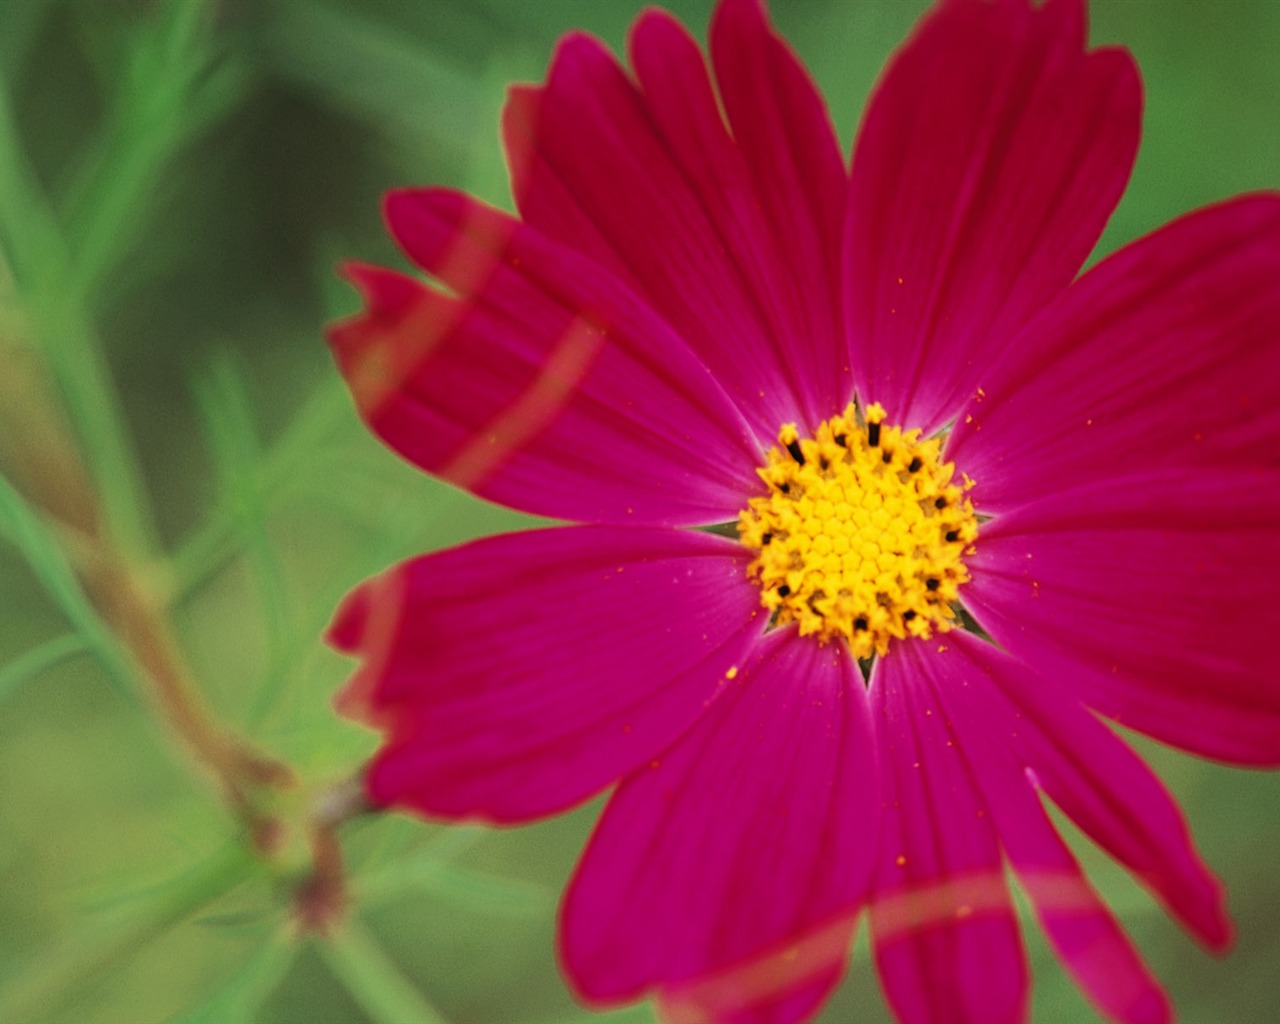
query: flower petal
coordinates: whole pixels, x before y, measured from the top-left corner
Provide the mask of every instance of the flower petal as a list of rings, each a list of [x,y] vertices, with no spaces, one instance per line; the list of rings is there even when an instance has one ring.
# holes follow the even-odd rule
[[[769,24],[763,0],[725,0],[717,8],[710,25],[710,48],[724,109],[754,187],[751,198],[768,225],[763,239],[757,234],[754,270],[747,275],[750,287],[768,301],[775,336],[782,339],[784,361],[798,367],[812,427],[844,407],[852,390],[840,327],[842,223],[849,182],[830,117],[817,86],[793,51]],[[743,223],[749,219],[746,196],[734,195],[736,212]],[[678,95],[670,95],[667,106],[678,104]]]
[[[725,128],[700,50],[684,29],[667,15],[651,11],[638,20],[631,43],[639,90],[600,42],[575,34],[560,43],[544,89],[514,91],[503,121],[516,201],[525,220],[614,270],[658,310],[726,386],[759,436],[772,439],[782,423],[799,420],[813,425],[844,405],[850,390],[837,323],[835,239],[821,239],[828,224],[837,224],[845,180],[837,147],[816,89],[758,11],[739,13],[717,15],[736,41],[751,48],[753,81],[768,87],[760,95],[734,98],[734,112],[746,103],[752,128],[737,142]],[[790,137],[779,129],[781,116],[796,125]],[[779,169],[804,167],[804,176],[779,174]]]
[[[1016,915],[1009,896],[989,807],[972,785],[957,741],[923,675],[927,669],[926,647],[914,641],[902,643],[875,665],[870,689],[882,760],[883,802],[880,863],[871,918],[876,960],[888,1001],[902,1024],[1012,1024],[1025,1019],[1029,983]]]
[[[983,390],[957,424],[947,453],[978,482],[972,496],[984,512],[1001,512],[1068,484],[1118,477],[1136,468],[1196,465],[1280,465],[1280,267],[1280,194],[1243,197],[1191,214],[1133,244],[1093,268],[1027,328],[1004,362],[981,377]]]
[[[1071,281],[1094,246],[1129,177],[1139,137],[1141,93],[1135,65],[1124,50],[1084,52],[1082,0],[1052,0],[1040,7],[1018,0],[1004,3],[942,3],[936,8],[890,65],[872,99],[855,148],[849,207],[846,212],[845,297],[855,383],[863,400],[882,402],[893,420],[931,432],[951,419],[979,381],[982,371],[1028,318]]]
[[[1089,997],[1109,1019],[1125,1024],[1165,1024],[1173,1018],[1167,997],[1148,971],[1121,928],[1085,878],[1070,851],[1054,829],[1031,784],[1018,751],[1026,746],[1026,722],[1001,692],[1019,668],[993,646],[963,633],[948,638],[944,650],[916,660],[915,669],[931,688],[955,728],[967,762],[992,811],[1003,846],[1054,949]],[[1098,757],[1099,751],[1087,747],[1077,752],[1080,759]],[[1039,777],[1041,762],[1031,766]]]
[[[644,304],[606,272],[499,213],[452,192],[394,192],[387,200],[392,229],[411,255],[460,295],[450,298],[388,271],[352,267],[351,276],[366,295],[367,311],[331,331],[331,341],[363,415],[386,442],[417,465],[485,497],[529,512],[584,521],[675,524],[722,522],[733,518],[760,485],[755,473],[761,454],[742,418],[707,370]]]
[[[835,984],[843,970],[856,913],[873,861],[877,798],[873,739],[863,684],[856,665],[839,646],[819,647],[788,629],[768,634],[705,717],[682,740],[620,786],[605,811],[565,898],[562,953],[570,976],[585,997],[594,1001],[628,999],[657,986],[676,1019],[780,1023],[802,1019]]]
[[[1107,716],[1170,743],[1207,756],[1249,764],[1280,764],[1280,693],[1274,664],[1275,582],[1280,576],[1280,470],[1200,468],[1156,471],[1065,490],[985,524],[968,564],[974,576],[961,592],[961,599],[995,640],[1034,669]]]
[[[951,660],[966,659],[1000,691],[1010,710],[1005,719],[1015,723],[1015,748],[1041,788],[1086,834],[1147,884],[1172,912],[1205,943],[1220,949],[1228,944],[1231,932],[1223,888],[1204,865],[1194,847],[1184,819],[1165,787],[1133,750],[1064,691],[967,634],[958,634],[947,644],[958,651]]]
[[[729,540],[702,533],[643,528],[571,527],[498,536],[402,563],[352,592],[338,612],[328,638],[339,649],[362,657],[363,665],[339,699],[340,709],[385,729],[389,735],[365,777],[370,797],[379,805],[397,804],[431,815],[517,821],[560,811],[598,792],[654,756],[700,716],[766,624],[758,591],[745,577],[749,552]]]

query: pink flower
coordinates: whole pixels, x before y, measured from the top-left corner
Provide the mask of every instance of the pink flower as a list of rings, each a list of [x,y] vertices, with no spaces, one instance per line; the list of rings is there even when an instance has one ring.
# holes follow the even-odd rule
[[[631,76],[597,41],[578,34],[562,40],[544,86],[513,88],[503,124],[519,220],[450,190],[405,190],[387,198],[390,232],[435,284],[370,266],[347,268],[367,305],[330,336],[361,413],[384,442],[422,469],[514,509],[582,524],[495,537],[402,563],[353,592],[336,616],[331,642],[363,660],[340,705],[386,732],[366,779],[372,801],[434,817],[517,823],[560,812],[617,785],[564,900],[561,945],[566,973],[584,999],[604,1004],[656,992],[671,1021],[794,1022],[811,1016],[838,980],[859,909],[868,909],[883,989],[901,1021],[999,1023],[1026,1019],[1029,976],[1003,867],[1011,866],[1066,968],[1109,1020],[1168,1021],[1168,1001],[1046,817],[1042,794],[1147,886],[1191,933],[1215,949],[1230,942],[1221,888],[1196,855],[1182,817],[1158,779],[1093,712],[1200,755],[1248,765],[1280,764],[1280,698],[1271,657],[1280,546],[1280,194],[1246,196],[1184,217],[1077,276],[1125,185],[1137,148],[1142,95],[1132,57],[1115,48],[1086,52],[1080,1],[943,2],[892,61],[870,103],[848,172],[816,87],[753,0],[725,0],[710,26],[711,78],[697,43],[666,13],[644,13],[630,37]]]

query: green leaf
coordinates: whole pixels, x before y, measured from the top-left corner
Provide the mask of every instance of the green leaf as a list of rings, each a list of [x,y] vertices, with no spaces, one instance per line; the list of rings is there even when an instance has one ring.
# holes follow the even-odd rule
[[[13,112],[7,87],[0,76],[0,252],[21,285],[30,290],[41,273],[64,265],[66,255],[53,213],[29,163]]]
[[[173,882],[158,889],[154,898],[124,919],[117,918],[96,926],[80,927],[61,941],[32,958],[24,967],[6,977],[7,984],[0,996],[0,1021],[31,1021],[48,1017],[84,998],[103,977],[192,913],[208,905],[248,877],[257,861],[238,844],[230,844]]]
[[[0,5],[0,71],[12,84],[23,69],[32,44],[42,28],[45,17],[53,5],[47,0],[27,0],[22,3],[9,3]]]
[[[170,1024],[254,1024],[261,1019],[260,1008],[291,967],[300,945],[279,938],[255,951],[246,964],[206,1001],[175,1020]]]
[[[304,469],[316,464],[316,452],[324,448],[330,435],[350,414],[350,401],[335,377],[319,388],[302,408],[281,436],[258,462],[253,472],[255,492],[266,510],[270,511],[298,481]],[[244,524],[232,507],[220,506],[201,528],[185,541],[172,559],[171,600],[180,600],[225,565],[246,543]]]
[[[652,1005],[646,1001],[609,1012],[599,1012],[577,1016],[556,1022],[558,1024],[659,1024],[659,1019]]]
[[[260,484],[261,452],[247,385],[247,372],[242,362],[227,351],[216,358],[207,376],[197,385],[197,398],[213,457],[220,488],[220,507],[229,510],[245,550],[247,565],[261,602],[267,641],[267,666],[264,676],[269,680],[284,674],[282,662],[288,637],[297,634],[281,563],[267,529],[268,512]]]
[[[141,554],[153,549],[153,531],[138,462],[100,341],[77,296],[66,287],[73,267],[57,221],[26,156],[4,84],[0,79],[0,263],[8,263],[31,321],[32,336],[25,340],[38,346],[49,361],[88,461],[113,532],[129,554]],[[0,266],[1,281],[6,267]]]
[[[0,528],[18,548],[50,597],[66,617],[84,646],[99,660],[111,681],[124,693],[132,690],[132,671],[116,645],[112,635],[90,604],[56,540],[49,533],[39,518],[7,480],[0,474]]]
[[[546,888],[527,881],[490,875],[438,860],[420,857],[393,864],[359,881],[356,888],[361,904],[372,904],[394,900],[413,890],[423,890],[470,907],[478,905],[515,915],[539,914],[554,904],[554,895]]]
[[[348,921],[341,930],[322,943],[320,948],[333,973],[376,1024],[445,1024],[445,1019],[417,990],[404,976],[379,945],[353,921]]]
[[[170,0],[155,7],[152,18],[130,37],[131,49],[102,131],[77,170],[67,205],[66,238],[75,255],[68,286],[90,308],[94,308],[108,274],[129,252],[154,209],[155,187],[176,154],[194,138],[230,111],[245,95],[248,79],[245,66],[221,59],[215,49],[209,6],[201,0]]]
[[[88,650],[84,638],[77,635],[68,635],[56,638],[26,652],[7,665],[0,667],[0,702],[16,691],[25,683],[35,678],[53,666]]]
[[[290,3],[275,5],[276,20],[265,35],[266,57],[278,72],[326,100],[380,127],[389,141],[398,146],[424,145],[430,152],[449,151],[466,160],[478,120],[484,112],[475,95],[474,64],[459,64],[455,54],[439,54],[407,33],[367,15],[365,7]]]

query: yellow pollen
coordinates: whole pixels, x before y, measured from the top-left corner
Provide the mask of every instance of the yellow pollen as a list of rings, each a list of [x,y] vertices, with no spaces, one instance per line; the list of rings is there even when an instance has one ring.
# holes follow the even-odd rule
[[[842,637],[858,659],[887,654],[891,639],[926,638],[956,626],[957,589],[970,578],[962,558],[977,538],[978,522],[966,493],[972,481],[953,482],[954,465],[940,460],[941,439],[920,439],[920,432],[884,424],[884,407],[873,403],[860,418],[854,405],[820,424],[813,438],[800,438],[795,424],[784,425],[759,474],[770,490],[766,496],[752,499],[738,520],[741,543],[758,552],[747,573],[761,587],[763,604],[781,625],[796,621],[801,635],[814,635],[823,643]]]

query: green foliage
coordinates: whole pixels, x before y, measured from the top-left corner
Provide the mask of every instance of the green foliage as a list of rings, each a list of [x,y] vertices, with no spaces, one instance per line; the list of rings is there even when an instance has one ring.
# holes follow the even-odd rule
[[[445,1020],[437,1010],[429,1004],[389,958],[374,939],[353,922],[348,922],[341,930],[323,942],[321,948],[327,963],[375,1024],[445,1024]]]
[[[84,638],[74,635],[65,635],[46,642],[22,654],[0,669],[0,704],[11,693],[30,680],[63,661],[88,650]]]
[[[259,1020],[262,1005],[273,989],[294,962],[298,945],[283,939],[277,939],[266,944],[260,949],[207,1000],[176,1019],[172,1024],[254,1024]]]
[[[397,559],[525,522],[418,476],[368,438],[324,351],[322,324],[355,305],[330,268],[336,257],[398,262],[378,220],[378,196],[391,186],[440,181],[509,204],[497,126],[507,84],[540,77],[558,35],[579,25],[620,49],[640,0],[590,5],[572,0],[436,0],[432,3],[274,0],[243,4],[174,0],[73,4],[30,0],[0,4],[0,343],[40,359],[75,431],[113,539],[170,618],[217,720],[292,764],[301,783],[266,809],[296,815],[314,791],[354,770],[372,750],[373,736],[333,715],[330,699],[351,667],[318,639],[342,592]],[[299,938],[290,903],[309,856],[296,831],[274,856],[257,855],[218,794],[155,719],[132,666],[77,579],[74,545],[17,490],[17,473],[0,481],[0,1022],[216,1024],[374,1021],[644,1024],[657,1019],[647,1003],[596,1016],[575,1006],[556,973],[554,904],[592,822],[593,809],[519,831],[439,826],[391,816],[355,823],[341,834],[350,874],[350,917],[328,937]],[[1132,187],[1100,248],[1108,250],[1194,205],[1278,182],[1280,151],[1274,105],[1280,5],[1241,2],[1224,18],[1189,0],[1160,6],[1097,0],[1093,37],[1133,46],[1148,76],[1148,133]],[[1080,854],[1192,1020],[1269,1021],[1279,932],[1274,867],[1276,781],[1192,764],[1145,748],[1187,807],[1208,856],[1239,894],[1240,955],[1217,966],[1196,958],[1139,887],[1087,849]],[[924,4],[773,2],[774,18],[819,75],[846,143],[879,66]],[[885,1021],[863,933],[826,1021]],[[1034,938],[1038,1019],[1089,1021],[1091,1012]],[[701,35],[711,2],[690,0],[672,5]]]
[[[80,647],[92,652],[98,659],[110,681],[126,693],[131,687],[131,673],[109,632],[86,597],[61,548],[46,526],[5,478],[0,475],[0,530],[22,554],[40,584],[74,630]],[[34,652],[27,655],[38,667],[29,669],[28,673],[46,668],[62,659]],[[22,666],[14,664],[5,672],[18,680],[24,677]]]

